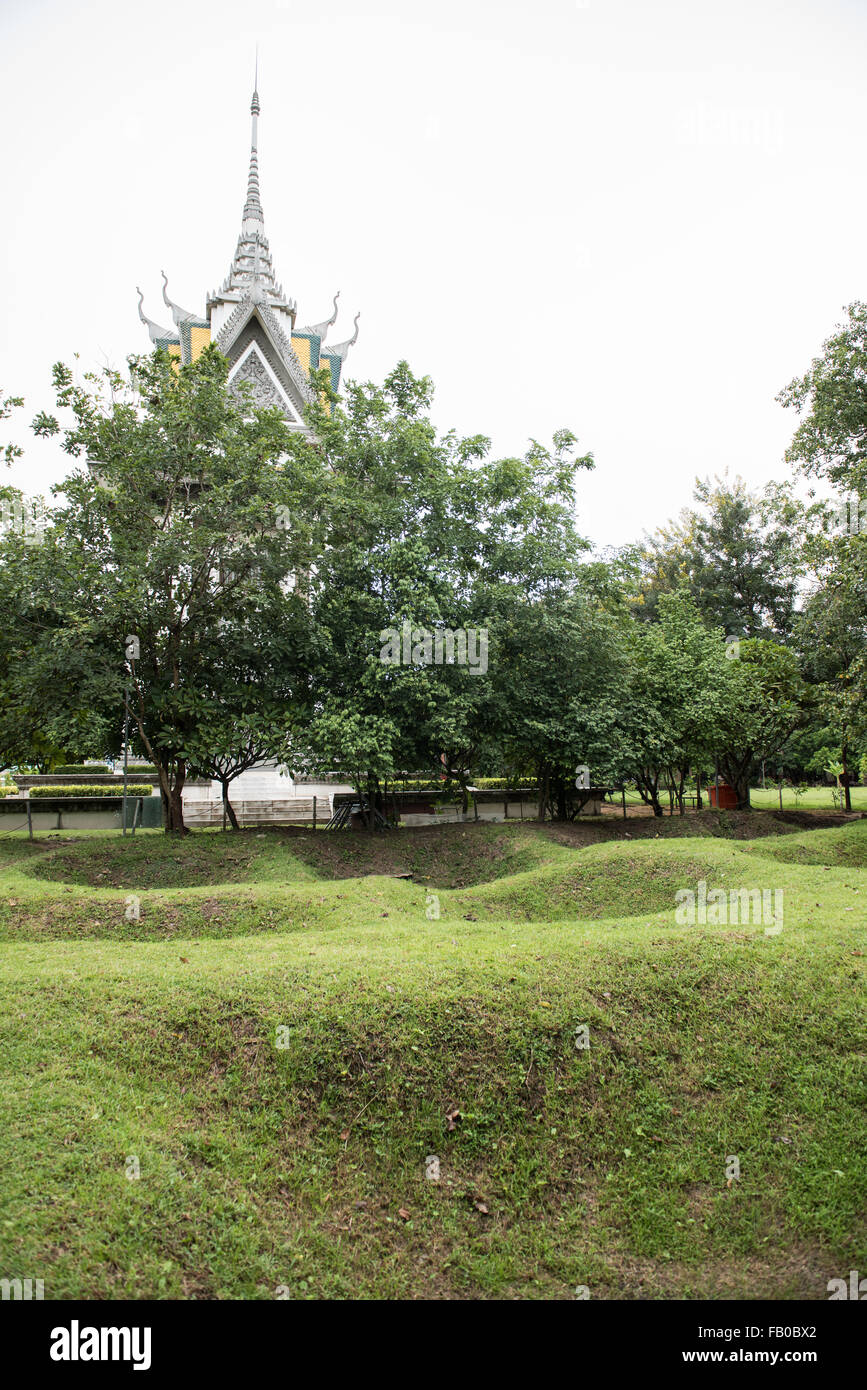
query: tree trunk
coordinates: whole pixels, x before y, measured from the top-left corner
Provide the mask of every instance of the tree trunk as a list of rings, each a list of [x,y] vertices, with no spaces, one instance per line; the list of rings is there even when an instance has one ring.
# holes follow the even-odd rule
[[[751,810],[750,796],[751,774],[754,759],[750,753],[746,758],[730,762],[724,758],[720,758],[719,771],[727,784],[732,787],[736,795],[736,810]]]
[[[240,829],[236,814],[231,804],[229,797],[228,782],[221,782],[222,794],[222,798],[224,811],[234,832]]]
[[[651,806],[654,817],[659,818],[663,817],[663,809],[658,797],[658,787],[659,777],[658,772],[656,776],[640,775],[636,776],[636,786],[644,802]]]
[[[750,783],[749,768],[743,772],[739,772],[733,784],[737,799],[737,810],[751,810],[750,795]]]
[[[843,768],[843,773],[841,779],[844,791],[844,807],[847,812],[851,812],[851,799],[848,768],[848,760],[849,750],[844,732],[844,735],[841,750],[841,760]]]
[[[183,815],[182,793],[186,774],[186,763],[180,759],[175,762],[174,779],[172,783],[168,768],[159,764],[161,792],[164,820],[164,830],[166,834],[178,834],[183,835],[189,833],[184,824]]]

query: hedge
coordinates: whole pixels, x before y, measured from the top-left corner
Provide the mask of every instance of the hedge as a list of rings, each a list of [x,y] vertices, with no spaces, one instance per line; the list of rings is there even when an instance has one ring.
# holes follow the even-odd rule
[[[88,785],[74,786],[43,786],[31,788],[30,793],[31,799],[86,798],[94,798],[99,797],[116,799],[121,794],[108,787]],[[150,796],[152,789],[150,784],[128,784],[127,791],[127,796]]]
[[[95,775],[107,774],[110,770],[106,764],[69,764],[59,766],[53,769],[51,775],[86,775],[90,774]]]
[[[15,786],[12,785],[8,786],[0,786],[0,797],[4,797],[12,795],[17,795],[19,789]]]
[[[502,778],[485,777],[470,779],[470,784],[481,790],[499,790],[510,791],[531,789],[536,790],[538,785],[537,780],[534,776],[528,776],[523,779],[513,780]]]
[[[388,791],[427,791],[450,792],[460,787],[456,778],[449,781],[443,779],[403,778],[388,782]],[[476,778],[468,777],[468,783],[480,790],[500,790],[535,789],[537,784],[536,779],[532,777],[517,782],[504,778]]]
[[[159,777],[158,769],[154,765],[140,764],[128,764],[128,775],[137,777],[141,776],[154,777]],[[116,774],[122,775],[122,765],[115,769]]]

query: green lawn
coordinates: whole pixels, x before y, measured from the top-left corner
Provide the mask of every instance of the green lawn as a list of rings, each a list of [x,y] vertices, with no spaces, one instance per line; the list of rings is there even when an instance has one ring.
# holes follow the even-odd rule
[[[784,787],[782,793],[784,809],[835,809],[834,794],[835,789],[831,786],[825,787],[811,787],[799,796],[793,787]],[[773,809],[779,807],[779,790],[775,787],[769,786],[764,789],[758,788],[751,789],[751,805],[757,809]],[[867,811],[867,786],[850,787],[850,798],[853,811]]]
[[[177,844],[160,835],[63,834],[32,843],[14,834],[0,839],[0,986],[3,990],[2,1121],[5,1161],[0,1194],[0,1276],[44,1278],[46,1298],[572,1298],[581,1284],[596,1298],[827,1298],[827,1280],[867,1266],[863,981],[867,910],[867,820],[805,832],[764,816],[704,816],[611,827],[448,826],[376,836],[303,832],[198,833]],[[784,889],[783,931],[767,936],[761,923],[678,926],[674,893],[704,880],[712,887]],[[428,1157],[439,1158],[440,1182],[425,1177]],[[588,1026],[590,1048],[575,1047],[579,1025]]]
[[[784,786],[782,790],[782,801],[783,809],[835,810],[834,787],[830,785],[821,787],[810,787],[800,796],[792,786]],[[750,797],[752,807],[761,810],[780,809],[780,793],[777,785],[769,783],[765,788],[757,787],[751,789]],[[851,806],[854,811],[867,811],[867,786],[850,787]],[[631,789],[627,793],[627,806],[641,807],[644,803],[638,791]],[[660,793],[660,800],[667,816],[669,805],[668,793]],[[615,807],[621,804],[620,794],[614,793],[611,799]],[[695,784],[686,787],[687,794],[695,795]],[[703,787],[703,798],[706,804],[709,795],[708,788]]]

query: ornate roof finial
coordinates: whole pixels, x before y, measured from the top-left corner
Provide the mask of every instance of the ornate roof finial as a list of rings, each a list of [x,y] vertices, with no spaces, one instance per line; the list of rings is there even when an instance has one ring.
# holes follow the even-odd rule
[[[333,312],[331,316],[327,321],[307,327],[303,331],[319,337],[321,342],[324,342],[328,329],[333,326],[336,321],[338,312],[337,305],[337,301],[340,295],[340,291],[338,291],[333,298]]]
[[[143,311],[143,293],[138,286],[136,290],[139,297],[138,311],[141,322],[147,327],[151,341],[155,342],[159,339],[171,339],[176,337],[171,329],[164,328],[146,316]]]
[[[167,277],[165,272],[161,271],[163,282],[163,297],[165,305],[171,309],[174,322],[176,326],[183,322],[191,322],[198,321],[198,315],[184,310],[170,299],[167,294]]]
[[[255,302],[264,302],[290,315],[294,326],[296,302],[285,297],[283,289],[275,274],[269,246],[264,227],[264,219],[259,190],[257,135],[260,107],[256,73],[256,83],[251,104],[252,131],[249,176],[241,230],[229,273],[218,289],[208,298],[208,307],[220,302],[236,303],[246,297],[253,297]]]
[[[360,317],[360,311],[355,317],[354,322],[355,330],[352,338],[336,345],[329,346],[325,355],[339,358],[341,362],[345,360],[349,350],[355,343],[358,337],[358,321]]]
[[[254,90],[251,103],[251,119],[252,123],[250,167],[248,177],[247,198],[243,214],[244,220],[251,219],[263,222],[263,212],[260,199],[258,167],[258,134],[258,117],[261,111],[258,90],[258,50],[256,60],[256,74],[254,80]]]

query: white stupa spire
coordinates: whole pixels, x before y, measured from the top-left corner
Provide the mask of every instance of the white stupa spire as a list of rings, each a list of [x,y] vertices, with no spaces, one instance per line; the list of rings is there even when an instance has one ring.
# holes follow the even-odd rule
[[[229,273],[218,291],[209,297],[209,303],[239,301],[246,297],[286,311],[294,317],[295,304],[285,298],[282,286],[277,280],[272,262],[269,244],[264,230],[264,217],[260,193],[258,159],[258,124],[261,108],[257,77],[250,107],[251,119],[251,144],[246,199],[243,210],[241,230]]]

